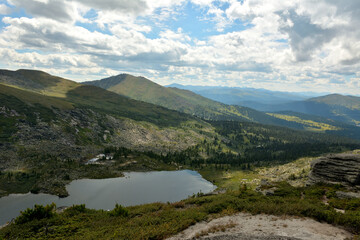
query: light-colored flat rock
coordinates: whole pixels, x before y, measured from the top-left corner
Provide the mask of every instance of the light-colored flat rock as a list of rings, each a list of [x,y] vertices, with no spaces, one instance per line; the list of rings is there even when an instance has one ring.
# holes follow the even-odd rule
[[[253,215],[245,213],[241,213],[216,219],[209,222],[201,222],[192,226],[175,236],[168,239],[169,240],[174,240],[193,239],[196,237],[200,237],[200,239],[219,240],[244,239],[260,239],[264,240],[279,239],[325,240],[339,240],[350,239],[352,238],[352,234],[340,228],[324,223],[317,222],[311,219],[286,216],[259,215]],[[206,234],[210,229],[210,233],[214,228],[220,228],[221,230],[217,232]]]

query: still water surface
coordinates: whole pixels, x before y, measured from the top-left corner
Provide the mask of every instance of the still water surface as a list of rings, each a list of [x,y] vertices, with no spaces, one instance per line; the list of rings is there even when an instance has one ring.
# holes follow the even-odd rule
[[[70,206],[74,204],[81,204],[85,203],[87,208],[100,209],[113,209],[116,203],[126,206],[157,202],[175,202],[186,198],[190,195],[200,192],[207,193],[213,191],[216,187],[205,179],[195,171],[183,170],[181,171],[136,172],[125,173],[125,177],[120,178],[102,179],[84,179],[72,181],[67,187],[70,196],[65,198],[58,198],[57,196],[46,194],[12,194],[6,197],[0,198],[0,225],[2,225],[19,215],[20,211],[30,207],[31,208],[36,204],[45,204],[56,203],[57,207],[64,206]]]

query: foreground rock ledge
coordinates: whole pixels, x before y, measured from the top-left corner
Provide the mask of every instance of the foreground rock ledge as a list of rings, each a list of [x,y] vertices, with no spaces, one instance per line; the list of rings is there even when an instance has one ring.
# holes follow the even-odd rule
[[[324,223],[317,222],[313,219],[288,216],[277,216],[261,214],[259,215],[253,215],[246,213],[240,213],[232,216],[228,216],[212,220],[209,222],[201,222],[192,226],[180,233],[168,239],[169,240],[190,240],[194,239],[211,240],[248,240],[252,239],[259,240],[312,240],[339,240],[352,239],[353,235],[343,229]],[[212,231],[217,228],[220,231]]]
[[[319,183],[323,183],[340,184],[357,189],[360,189],[360,154],[346,153],[340,154],[330,154],[319,158],[315,160],[311,163],[311,171],[309,175],[309,184]]]

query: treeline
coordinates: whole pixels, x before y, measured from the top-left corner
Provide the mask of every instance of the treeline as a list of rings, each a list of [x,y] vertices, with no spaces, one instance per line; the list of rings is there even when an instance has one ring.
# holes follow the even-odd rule
[[[321,133],[312,132],[289,129],[289,128],[266,125],[250,122],[222,121],[212,121],[211,124],[215,127],[218,134],[227,138],[233,143],[241,143],[241,141],[237,141],[244,136],[249,137],[259,143],[261,142],[278,141],[282,142],[299,143],[315,143],[338,144],[360,144],[359,140],[352,139],[341,136],[332,135]]]
[[[326,153],[345,151],[360,148],[360,143],[359,141],[342,137],[324,134],[292,130],[287,128],[270,126],[255,123],[226,121],[210,122],[216,128],[217,136],[212,139],[204,140],[200,143],[183,151],[162,153],[156,153],[151,151],[145,152],[140,152],[122,147],[118,148],[114,147],[108,147],[103,151],[107,154],[112,153],[115,159],[126,158],[131,154],[147,156],[151,158],[156,159],[168,164],[176,164],[188,166],[195,168],[211,167],[223,169],[233,168],[250,169],[255,166],[259,166],[270,165],[276,163],[286,163],[297,159],[301,157],[316,156]]]
[[[330,152],[338,152],[358,148],[360,147],[359,145],[344,144],[346,145],[328,144],[323,143],[314,145],[310,143],[277,143],[263,147],[254,147],[245,149],[242,153],[235,153],[231,151],[224,152],[219,146],[214,144],[210,149],[206,150],[203,149],[201,144],[195,146],[179,152],[172,152],[160,154],[151,151],[145,152],[140,152],[124,148],[114,148],[110,151],[108,149],[104,152],[113,153],[114,159],[126,158],[130,155],[143,155],[163,162],[169,164],[175,163],[180,165],[189,166],[193,168],[197,168],[212,167],[222,169],[237,168],[245,170],[248,170],[254,167],[269,165],[277,163],[285,163],[302,157],[311,156],[316,156]],[[203,154],[204,151],[209,151],[205,154]]]
[[[202,143],[208,156],[207,163],[218,164],[227,164],[231,166],[243,166],[244,163],[249,163],[257,165],[262,165],[275,162],[282,163],[291,161],[304,156],[316,156],[330,152],[337,152],[360,148],[360,143],[359,141],[338,136],[309,132],[293,130],[281,127],[271,126],[248,122],[220,121],[210,123],[215,127],[218,134],[224,138],[220,139],[216,139],[211,143]],[[224,151],[224,146],[232,151]],[[237,154],[232,153],[237,151]]]

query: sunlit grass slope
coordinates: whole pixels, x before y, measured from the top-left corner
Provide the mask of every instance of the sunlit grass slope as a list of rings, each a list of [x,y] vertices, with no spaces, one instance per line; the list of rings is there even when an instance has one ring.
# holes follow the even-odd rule
[[[272,113],[268,113],[268,115],[281,119],[291,122],[294,122],[302,124],[306,129],[312,131],[316,131],[323,132],[328,130],[333,131],[340,130],[340,128],[324,123],[315,121],[302,119],[296,116],[287,115],[283,114]]]
[[[272,116],[288,122],[288,126],[293,128],[306,130],[316,132],[326,133],[331,134],[344,136],[356,139],[360,139],[360,127],[348,124],[343,122],[325,118],[320,116],[310,115],[301,113],[286,111],[281,112],[271,113],[267,114]]]
[[[10,71],[4,70],[0,70],[0,91],[3,95],[15,97],[28,104],[32,104],[36,103],[49,108],[53,107],[63,109],[69,109],[73,107],[85,107],[108,113],[114,114],[119,117],[124,117],[140,121],[147,121],[162,126],[178,125],[182,122],[196,119],[188,115],[159,106],[131,99],[114,93],[95,86],[84,85],[65,79],[53,76],[41,71],[27,70]]]

